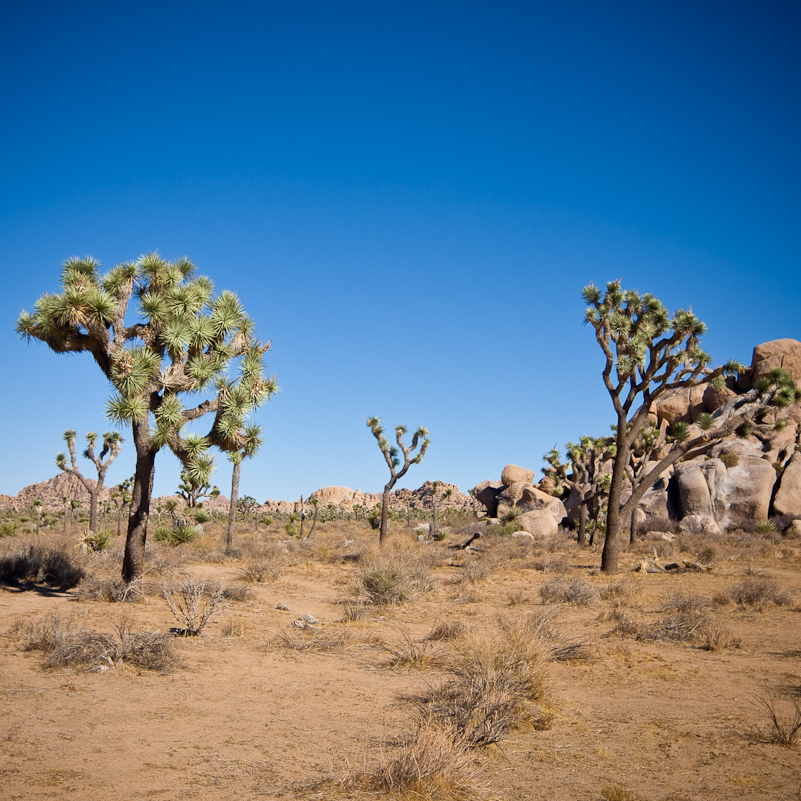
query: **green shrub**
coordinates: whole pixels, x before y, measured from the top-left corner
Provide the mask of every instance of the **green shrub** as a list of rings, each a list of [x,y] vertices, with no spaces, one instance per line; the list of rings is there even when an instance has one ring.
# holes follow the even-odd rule
[[[40,545],[30,545],[15,552],[0,557],[0,584],[16,585],[25,582],[48,585],[63,590],[70,589],[78,585],[85,575],[85,570],[68,555],[54,548]]]

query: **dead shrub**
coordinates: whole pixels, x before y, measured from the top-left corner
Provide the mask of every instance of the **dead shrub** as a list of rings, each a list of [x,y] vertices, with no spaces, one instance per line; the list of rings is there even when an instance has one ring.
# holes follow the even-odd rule
[[[696,645],[701,649],[713,652],[719,652],[739,648],[742,643],[741,639],[734,636],[730,630],[715,620],[708,619],[697,629]]]
[[[663,610],[685,615],[692,614],[699,615],[704,613],[709,607],[710,603],[709,599],[704,596],[689,593],[673,592],[667,598],[663,605]]]
[[[394,753],[385,753],[378,769],[363,778],[370,788],[385,794],[428,801],[471,801],[479,796],[480,789],[475,782],[481,773],[468,747],[448,731],[441,728],[434,721],[423,719],[414,734],[401,742]]]
[[[125,663],[144,669],[163,672],[171,670],[178,662],[172,641],[167,635],[156,633],[138,633],[134,631],[132,617],[123,614],[114,624],[111,634],[85,630],[73,621],[66,621],[56,613],[51,613],[22,630],[23,650],[39,650],[45,653],[44,667],[48,668],[63,667],[76,667],[84,669],[104,669],[117,667]]]
[[[763,739],[789,747],[795,745],[797,741],[801,740],[801,703],[798,699],[784,701],[770,696],[756,696],[755,701],[768,718],[768,730]]]
[[[238,619],[226,619],[220,626],[220,635],[227,638],[238,638],[244,636],[245,628],[243,621]]]
[[[615,623],[608,636],[632,637],[637,637],[640,633],[642,629],[642,624],[635,618],[631,614],[629,610],[621,606],[617,606],[605,617]]]
[[[127,584],[119,576],[90,576],[81,582],[76,591],[76,596],[83,601],[101,601],[113,603],[136,602],[144,600],[144,596],[141,586],[141,581],[137,581]]]
[[[567,579],[563,578],[555,578],[542,585],[539,590],[540,597],[543,603],[559,603],[577,606],[590,605],[598,601],[600,594],[598,589],[590,583],[578,578]]]
[[[705,616],[696,612],[671,614],[641,629],[637,634],[637,639],[643,641],[659,641],[691,643],[695,641],[699,628],[708,620]]]
[[[512,636],[530,636],[532,640],[532,647],[537,646],[545,649],[547,661],[568,662],[585,662],[593,660],[593,652],[590,644],[585,638],[572,638],[564,636],[556,626],[555,621],[561,611],[558,607],[552,607],[532,613],[522,624],[522,631]],[[509,632],[521,626],[516,620],[503,619],[499,617],[499,623],[502,629]]]
[[[429,591],[433,588],[434,580],[431,571],[419,560],[406,557],[401,554],[396,553],[384,556],[365,566],[359,573],[355,590],[364,596],[373,604],[380,605],[404,603],[421,593]]]
[[[189,636],[199,636],[205,626],[214,615],[223,610],[225,602],[223,588],[217,583],[208,583],[202,579],[191,576],[186,576],[161,587],[161,594],[174,616],[182,625],[181,629],[172,631],[174,633]]]
[[[632,593],[632,588],[629,583],[622,579],[620,580],[611,582],[602,587],[599,592],[599,596],[601,600],[608,600],[619,601],[631,597]]]

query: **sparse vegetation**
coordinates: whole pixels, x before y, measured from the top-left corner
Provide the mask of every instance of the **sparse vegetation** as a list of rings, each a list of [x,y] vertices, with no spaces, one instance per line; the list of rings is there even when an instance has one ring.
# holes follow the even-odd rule
[[[220,584],[207,582],[189,575],[162,586],[162,596],[176,619],[183,627],[177,633],[189,636],[199,636],[211,618],[224,608],[225,600],[224,589]]]
[[[768,740],[786,746],[792,746],[801,740],[801,702],[797,699],[792,700],[786,699],[780,699],[770,696],[761,695],[756,697],[756,702],[768,718]]]
[[[430,590],[433,585],[433,577],[430,571],[422,562],[393,554],[388,554],[365,566],[359,573],[356,591],[366,597],[371,603],[379,605],[403,603],[410,600],[420,593]]]

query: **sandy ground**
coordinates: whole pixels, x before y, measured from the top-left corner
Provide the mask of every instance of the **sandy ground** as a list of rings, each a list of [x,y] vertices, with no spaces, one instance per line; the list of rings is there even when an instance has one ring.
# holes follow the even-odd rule
[[[331,524],[320,531],[316,547],[294,553],[277,580],[253,585],[251,599],[230,602],[198,638],[175,638],[182,667],[163,675],[125,665],[108,670],[44,669],[42,652],[22,650],[18,632],[53,609],[96,631],[109,631],[121,614],[133,614],[138,631],[166,631],[177,624],[156,588],[181,568],[181,548],[170,550],[167,564],[149,574],[145,602],[126,604],[79,600],[76,593],[34,588],[0,590],[0,799],[245,799],[378,797],[338,779],[371,770],[391,756],[400,737],[414,729],[414,699],[446,678],[449,644],[438,645],[443,661],[421,670],[395,666],[381,643],[400,644],[404,632],[418,642],[440,621],[462,621],[476,631],[497,628],[498,615],[521,619],[543,608],[538,589],[557,575],[602,588],[609,580],[595,571],[600,554],[565,545],[565,556],[532,548],[531,557],[494,560],[494,569],[468,583],[464,572],[509,544],[485,539],[479,556],[446,550],[445,545],[409,545],[409,552],[440,550],[433,564],[435,587],[408,604],[370,608],[362,620],[343,622],[342,599],[350,596],[360,563],[338,558],[342,533]],[[547,688],[555,719],[548,730],[514,730],[500,745],[475,753],[475,766],[482,771],[476,797],[495,799],[687,801],[698,799],[801,800],[801,748],[770,743],[771,728],[756,696],[775,696],[786,711],[801,697],[801,546],[724,551],[710,573],[632,573],[627,569],[638,560],[627,554],[620,577],[629,593],[620,604],[644,624],[661,618],[666,600],[677,592],[713,598],[752,574],[771,578],[794,598],[789,604],[756,610],[733,605],[710,608],[713,617],[741,646],[713,652],[688,644],[611,636],[613,599],[580,606],[561,604],[556,624],[565,638],[579,637],[590,646],[589,660],[547,664]],[[286,647],[280,635],[301,643],[290,623],[303,613],[314,616],[333,643],[328,649],[299,651]],[[183,567],[194,574],[236,584],[248,559],[208,564],[195,556]],[[541,567],[556,558],[555,572]]]

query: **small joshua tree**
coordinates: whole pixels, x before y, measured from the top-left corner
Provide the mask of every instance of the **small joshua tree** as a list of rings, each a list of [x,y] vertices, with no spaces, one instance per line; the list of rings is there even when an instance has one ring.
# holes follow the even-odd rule
[[[562,462],[558,450],[555,446],[544,458],[550,466],[544,469],[544,474],[554,480],[557,492],[561,492],[563,487],[575,491],[578,497],[579,507],[579,519],[578,544],[583,548],[587,543],[587,522],[589,517],[596,521],[601,505],[601,499],[607,495],[611,481],[611,475],[603,470],[604,463],[614,456],[615,451],[614,438],[610,437],[594,438],[582,435],[578,443],[568,443],[566,447],[568,462]]]
[[[414,433],[410,447],[405,445],[402,438],[407,432],[407,428],[402,425],[396,426],[396,437],[397,447],[390,445],[384,436],[379,417],[372,417],[367,419],[367,424],[376,439],[390,470],[390,479],[384,487],[383,497],[381,507],[381,519],[379,531],[379,543],[384,544],[388,529],[388,522],[389,502],[391,490],[400,478],[404,476],[412,464],[419,464],[422,460],[429,445],[428,432],[426,428],[422,426]],[[399,455],[401,451],[404,458],[403,468],[397,470],[400,464]]]
[[[686,422],[672,425],[670,449],[659,461],[644,461],[639,471],[631,471],[631,456],[635,443],[649,424],[649,416],[656,401],[669,390],[689,388],[708,383],[719,388],[724,385],[724,375],[737,373],[741,366],[735,362],[712,369],[708,367],[711,357],[702,350],[699,343],[707,327],[691,312],[679,309],[671,318],[663,304],[654,295],[622,290],[618,280],[607,284],[606,292],[590,284],[582,292],[587,306],[585,322],[592,326],[605,358],[602,376],[613,403],[616,419],[614,428],[616,450],[609,492],[606,538],[603,551],[601,569],[607,573],[617,573],[624,521],[633,514],[643,496],[669,467],[680,460],[704,454],[719,440],[734,433],[775,427],[759,422],[768,408],[786,406],[801,399],[801,392],[784,370],[778,369],[759,381],[752,391],[735,397],[712,414],[699,415],[698,434],[693,436]],[[628,482],[630,494],[624,501],[624,491]]]
[[[232,435],[238,444],[239,449],[229,452],[229,458],[233,465],[231,494],[230,496],[226,540],[227,548],[231,547],[233,543],[233,529],[238,502],[238,494],[242,462],[244,458],[250,458],[258,451],[263,441],[261,427],[252,424],[248,425],[241,425]],[[253,508],[256,505],[254,500]]]
[[[192,509],[196,507],[201,506],[204,499],[218,496],[220,492],[217,486],[211,487],[210,483],[202,477],[200,478],[195,477],[185,470],[182,470],[180,476],[180,482],[177,494],[186,502],[187,508]]]
[[[71,474],[78,478],[90,496],[90,511],[89,530],[93,533],[97,533],[98,500],[103,488],[106,472],[120,452],[123,440],[122,436],[117,432],[104,432],[102,448],[99,454],[95,455],[94,449],[98,434],[90,431],[86,436],[87,446],[82,455],[94,464],[97,472],[97,481],[93,482],[85,478],[78,467],[75,444],[76,432],[68,429],[63,435],[68,447],[70,458],[69,466],[65,454],[59,453],[56,458],[57,466],[63,471]]]

